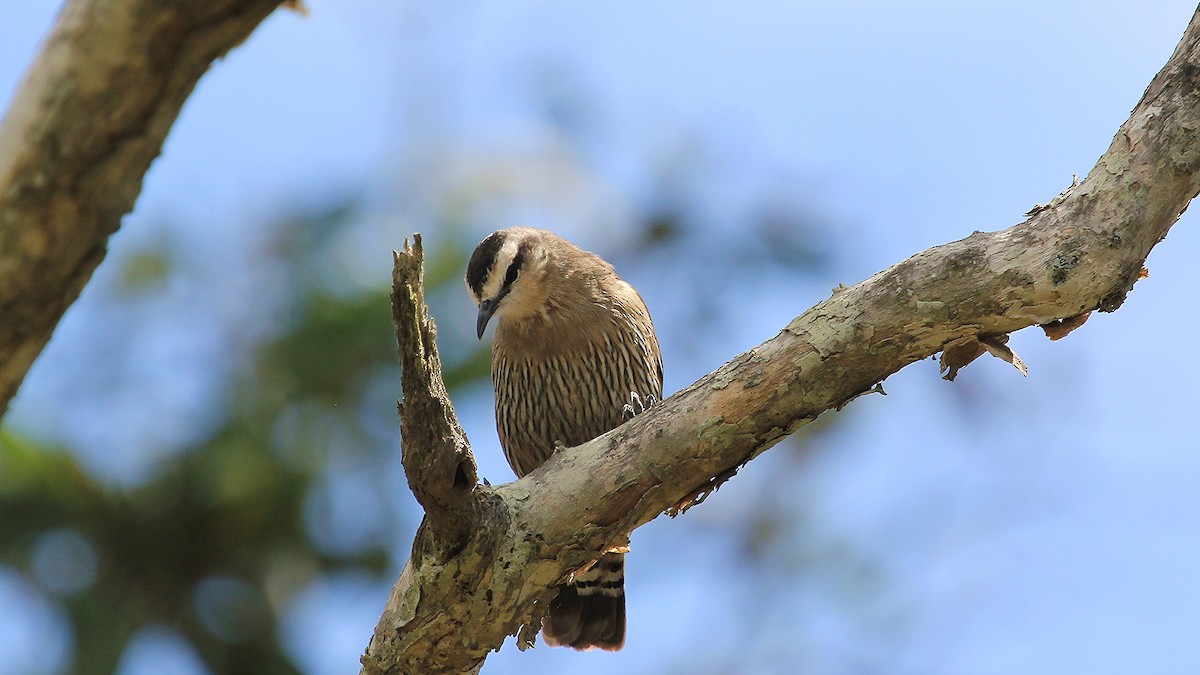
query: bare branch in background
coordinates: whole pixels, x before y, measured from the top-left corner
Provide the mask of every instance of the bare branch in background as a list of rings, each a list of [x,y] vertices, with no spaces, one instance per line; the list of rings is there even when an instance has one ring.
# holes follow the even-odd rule
[[[0,124],[0,417],[69,305],[76,299],[105,254],[108,239],[135,203],[144,177],[187,97],[212,63],[242,41],[279,4],[279,0],[74,0],[67,2]]]

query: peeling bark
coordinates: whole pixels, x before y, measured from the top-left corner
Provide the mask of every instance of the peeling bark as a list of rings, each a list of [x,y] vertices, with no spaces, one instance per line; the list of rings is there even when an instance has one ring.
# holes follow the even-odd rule
[[[132,209],[144,175],[161,146],[185,99],[213,61],[241,42],[279,4],[279,0],[71,0],[65,6],[0,125],[0,417],[68,306],[74,301],[105,254],[108,237],[118,229],[121,217]]]
[[[1080,325],[1091,310],[1116,311],[1142,273],[1144,261],[1200,189],[1200,12],[1196,13],[1178,47],[1086,179],[1044,205],[1036,206],[1023,223],[997,232],[977,232],[961,240],[929,249],[834,295],[790,322],[781,332],[624,425],[586,444],[562,451],[523,479],[494,488],[476,485],[468,491],[479,518],[456,551],[438,550],[440,537],[427,526],[436,516],[430,512],[414,543],[414,553],[396,585],[362,662],[364,673],[476,672],[489,652],[515,633],[522,648],[531,641],[554,582],[624,539],[635,529],[717,481],[828,410],[838,408],[908,364],[934,355],[955,343],[1005,355],[1003,336],[1029,326],[1051,326],[1052,338]],[[410,372],[406,366],[404,378],[436,376],[436,369]],[[446,442],[444,451],[463,452],[457,444]]]

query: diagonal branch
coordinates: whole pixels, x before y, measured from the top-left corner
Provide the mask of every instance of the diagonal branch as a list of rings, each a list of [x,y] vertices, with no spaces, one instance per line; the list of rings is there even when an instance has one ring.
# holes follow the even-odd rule
[[[279,4],[279,0],[73,0],[68,1],[0,125],[0,417],[65,311],[76,298],[105,254],[108,237],[118,229],[121,217],[132,209],[146,171],[157,154],[186,97],[213,61],[241,42]]]
[[[1116,311],[1142,273],[1145,259],[1200,189],[1200,10],[1175,51],[1086,179],[1028,215],[1030,219],[1000,232],[977,232],[961,240],[929,249],[834,295],[793,320],[778,335],[741,355],[629,423],[579,447],[560,452],[538,470],[517,481],[493,489],[477,486],[471,493],[481,517],[461,548],[444,556],[416,556],[437,541],[427,527],[418,533],[413,556],[398,582],[362,663],[365,673],[473,672],[510,635],[520,632],[519,646],[527,644],[552,584],[640,526],[734,470],[829,409],[840,407],[909,363],[929,357],[953,345],[958,356],[947,355],[947,367],[958,368],[985,350],[1007,358],[1002,336],[1025,327],[1042,325],[1053,338],[1079,326],[1089,311]]]

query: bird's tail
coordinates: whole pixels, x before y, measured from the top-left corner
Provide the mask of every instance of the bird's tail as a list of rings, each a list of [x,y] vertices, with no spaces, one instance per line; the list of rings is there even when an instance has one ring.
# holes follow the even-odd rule
[[[572,583],[559,586],[557,595],[550,605],[548,613],[543,622],[543,639],[549,646],[569,646],[576,649],[584,650],[596,648],[613,651],[619,650],[623,645],[625,632],[624,553],[607,553],[589,568],[576,573]]]

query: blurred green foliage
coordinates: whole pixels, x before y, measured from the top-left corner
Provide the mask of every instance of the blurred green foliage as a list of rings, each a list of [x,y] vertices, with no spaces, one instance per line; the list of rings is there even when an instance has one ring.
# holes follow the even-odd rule
[[[204,441],[163,465],[150,482],[132,489],[113,489],[85,472],[67,449],[41,447],[7,429],[0,434],[0,561],[30,579],[68,612],[74,636],[73,673],[113,673],[133,633],[146,626],[164,626],[187,638],[212,672],[269,674],[297,672],[276,637],[280,613],[291,594],[324,572],[350,568],[380,575],[389,567],[394,542],[386,535],[400,529],[402,517],[418,518],[381,504],[372,540],[363,546],[321,546],[305,521],[306,503],[318,493],[337,452],[349,452],[384,475],[387,463],[399,464],[398,433],[382,441],[364,432],[362,414],[390,415],[375,426],[397,425],[393,405],[366,405],[364,385],[382,373],[398,374],[386,278],[374,290],[336,295],[311,271],[333,232],[359,216],[349,202],[316,213],[296,215],[279,228],[274,253],[285,268],[292,296],[284,331],[253,349],[252,362],[233,382],[224,419]],[[171,256],[152,250],[130,256],[119,278],[123,290],[145,293],[171,274]],[[469,251],[464,246],[437,249],[430,258],[430,289],[456,283]],[[446,371],[453,387],[487,373],[486,349],[479,344],[477,353]]]

